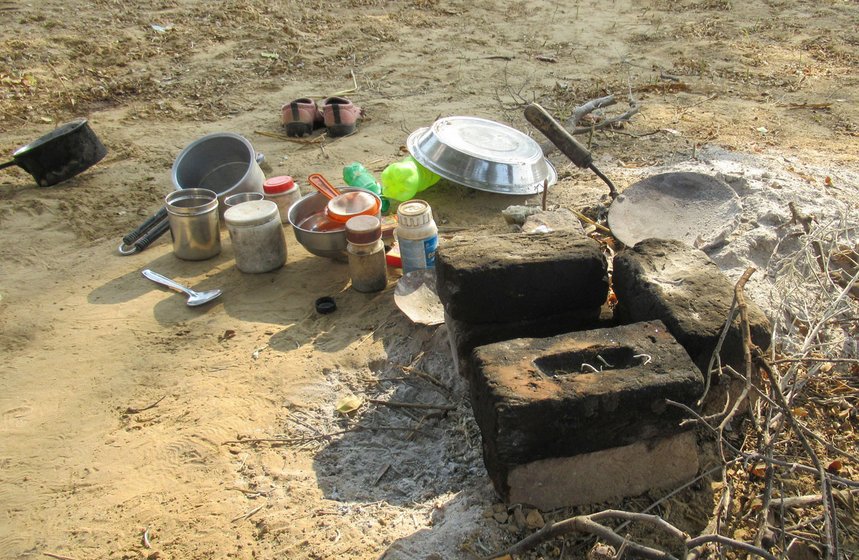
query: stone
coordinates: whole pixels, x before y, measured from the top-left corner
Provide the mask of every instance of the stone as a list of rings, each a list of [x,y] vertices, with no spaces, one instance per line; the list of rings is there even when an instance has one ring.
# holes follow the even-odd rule
[[[684,414],[680,408],[667,406],[664,400],[669,399],[692,406],[703,390],[703,379],[689,357],[660,321],[653,321],[611,328],[569,333],[553,337],[518,339],[481,346],[473,351],[473,374],[470,380],[472,406],[482,436],[484,462],[496,488],[502,496],[506,494],[508,473],[515,467],[543,459],[562,458],[632,444],[641,440],[677,433]]]
[[[694,433],[688,431],[669,436],[639,441],[629,445],[567,457],[544,459],[513,467],[499,493],[511,503],[526,503],[543,510],[613,501],[642,494],[648,491],[674,488],[693,479],[699,469],[698,450]]]
[[[436,257],[437,290],[446,312],[455,319],[475,323],[497,323],[530,319],[582,309],[597,309],[606,302],[608,291],[607,263],[597,242],[572,231],[563,231],[532,235],[506,234],[492,236],[460,235],[439,245]]]
[[[559,208],[551,211],[541,211],[528,216],[522,226],[522,233],[528,234],[537,233],[545,233],[553,231],[575,231],[584,236],[584,229],[580,221],[573,212],[565,208]]]
[[[520,531],[524,531],[527,527],[526,518],[525,513],[523,512],[521,507],[515,507],[513,511],[513,517],[515,524]]]
[[[687,352],[701,371],[706,374],[709,361],[719,339],[734,298],[734,285],[705,253],[675,240],[647,239],[616,255],[613,264],[613,288],[618,300],[616,311],[618,322],[634,322],[661,319]],[[770,345],[771,327],[769,321],[759,306],[746,297],[752,342],[765,350]],[[730,328],[721,350],[722,363],[733,366],[741,372],[744,365],[739,319],[736,319]]]
[[[548,315],[539,318],[501,323],[487,323],[479,324],[456,320],[446,314],[445,319],[456,371],[466,378],[470,377],[471,353],[476,347],[500,341],[518,338],[552,336],[574,331],[613,326],[613,315],[607,305],[600,308],[568,311],[564,313]]]
[[[530,509],[527,514],[525,520],[527,528],[532,529],[538,529],[542,528],[545,524],[544,518],[542,516],[539,510],[535,509]]]
[[[535,206],[511,205],[502,211],[502,214],[507,224],[522,226],[526,221],[528,217],[534,214],[542,212],[541,207]]]

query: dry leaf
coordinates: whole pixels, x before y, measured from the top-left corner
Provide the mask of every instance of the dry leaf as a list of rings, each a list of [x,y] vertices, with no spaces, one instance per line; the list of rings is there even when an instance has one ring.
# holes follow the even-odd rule
[[[767,471],[765,463],[759,463],[749,467],[749,473],[753,476],[760,478],[764,478],[766,475],[766,471]]]
[[[363,400],[361,397],[354,395],[349,395],[342,397],[337,401],[336,408],[337,411],[343,414],[348,414],[355,411],[363,404]]]
[[[792,413],[794,417],[799,418],[807,418],[809,415],[809,413],[805,408],[801,407],[796,407],[791,410]]]
[[[842,461],[838,460],[834,460],[826,467],[826,471],[832,474],[838,475],[843,467]]]

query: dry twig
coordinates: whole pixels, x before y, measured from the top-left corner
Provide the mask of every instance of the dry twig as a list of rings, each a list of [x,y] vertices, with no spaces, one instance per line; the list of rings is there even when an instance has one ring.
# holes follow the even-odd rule
[[[157,406],[167,395],[165,395],[158,399],[154,402],[148,405],[141,408],[128,407],[126,410],[126,414],[134,414],[142,412],[153,408]]]

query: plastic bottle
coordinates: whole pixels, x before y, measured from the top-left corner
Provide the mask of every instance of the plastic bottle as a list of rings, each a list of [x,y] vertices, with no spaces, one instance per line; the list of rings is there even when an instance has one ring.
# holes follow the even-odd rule
[[[378,218],[374,216],[356,216],[346,221],[346,233],[349,270],[353,289],[360,292],[377,292],[383,290],[387,285],[386,262],[384,244],[381,238],[381,224]]]
[[[405,274],[415,270],[435,268],[435,256],[438,243],[438,230],[433,218],[429,204],[422,200],[410,200],[400,205],[397,212],[399,225],[396,230],[397,241],[400,249],[403,273]]]
[[[370,191],[381,197],[382,192],[382,188],[371,173],[359,162],[354,162],[343,168],[343,178],[345,183],[350,186],[365,189]],[[382,199],[381,211],[384,213],[388,211],[389,203],[387,199]]]
[[[382,192],[385,197],[400,201],[406,201],[411,199],[418,193],[433,185],[440,180],[440,176],[427,169],[420,164],[410,155],[402,160],[388,165],[383,171],[381,175]]]

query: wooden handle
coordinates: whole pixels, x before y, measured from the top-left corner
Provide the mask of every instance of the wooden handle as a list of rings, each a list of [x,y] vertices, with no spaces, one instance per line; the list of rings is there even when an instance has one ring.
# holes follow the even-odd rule
[[[535,102],[525,108],[524,113],[527,120],[544,135],[565,155],[579,168],[588,168],[592,163],[592,157],[589,151],[581,144],[557,121],[543,108]]]

